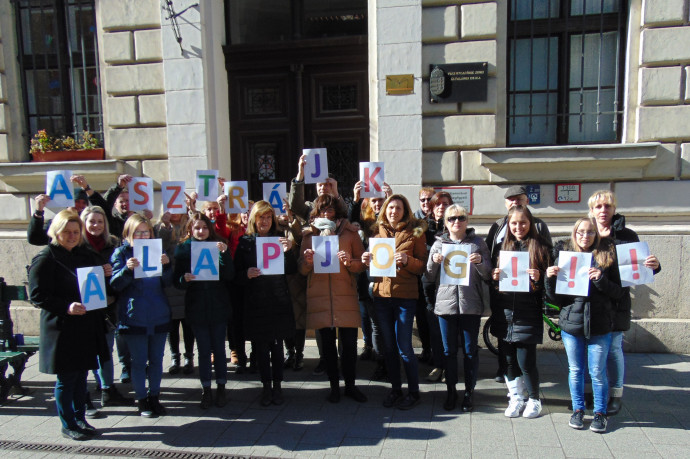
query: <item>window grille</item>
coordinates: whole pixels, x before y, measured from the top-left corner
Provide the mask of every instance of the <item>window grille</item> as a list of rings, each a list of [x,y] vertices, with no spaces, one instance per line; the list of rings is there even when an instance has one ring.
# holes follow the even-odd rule
[[[52,134],[77,136],[86,129],[102,141],[102,106],[100,94],[100,78],[94,0],[13,0],[16,12],[20,73],[27,132],[31,136],[40,129],[45,129]]]
[[[542,145],[607,143],[620,142],[622,120],[622,79],[624,68],[626,2],[619,0],[509,0],[508,42],[508,111],[507,128],[509,145]]]

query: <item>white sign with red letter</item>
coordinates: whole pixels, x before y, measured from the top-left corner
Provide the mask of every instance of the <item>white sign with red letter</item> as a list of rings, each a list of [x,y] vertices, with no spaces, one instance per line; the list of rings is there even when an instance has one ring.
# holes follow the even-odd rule
[[[504,292],[529,292],[530,285],[529,280],[529,275],[527,271],[529,268],[529,252],[505,251],[500,251],[499,262],[499,267],[501,271],[499,279],[499,291]]]
[[[148,210],[153,211],[154,206],[153,197],[154,192],[153,189],[153,179],[146,177],[135,177],[128,183],[129,199],[129,210],[135,211],[142,210]]]
[[[48,171],[46,174],[46,194],[51,198],[45,206],[51,208],[70,207],[74,207],[75,203],[74,196],[74,192],[70,184],[70,178],[72,174],[72,171],[66,170],[59,170],[55,171]]]
[[[644,266],[644,261],[650,254],[649,248],[646,242],[633,243],[618,245],[616,247],[621,283],[623,287],[652,283],[654,279],[653,269]]]
[[[328,177],[327,149],[323,148],[317,149],[303,149],[303,152],[306,156],[306,163],[304,173],[304,182],[307,184],[311,184],[325,182]]]
[[[396,263],[394,258],[395,252],[395,238],[370,238],[370,250],[372,254],[372,257],[370,265],[370,275],[374,277],[379,277],[383,276],[390,277],[396,277]]]
[[[186,212],[185,193],[184,195],[185,181],[166,181],[161,183],[161,188],[163,204],[163,212],[168,212],[172,214],[185,214]]]
[[[338,257],[339,245],[339,236],[314,236],[312,239],[312,244],[314,252],[313,264],[315,273],[336,273],[340,272],[340,261]]]
[[[284,274],[284,259],[283,246],[280,242],[279,237],[256,237],[257,261],[257,266],[261,271],[262,275],[272,274],[275,275],[279,275]]]
[[[561,251],[559,255],[558,266],[560,269],[557,277],[556,288],[556,294],[580,296],[587,296],[589,291],[589,270],[591,266],[592,258],[592,253],[588,252],[575,252]]]
[[[384,162],[360,162],[360,180],[363,182],[360,194],[360,198],[374,198],[385,197],[385,193],[382,189],[384,182]]]
[[[225,212],[229,214],[232,213],[243,213],[248,211],[248,181],[231,181],[224,183],[224,193],[228,198],[225,204]]]

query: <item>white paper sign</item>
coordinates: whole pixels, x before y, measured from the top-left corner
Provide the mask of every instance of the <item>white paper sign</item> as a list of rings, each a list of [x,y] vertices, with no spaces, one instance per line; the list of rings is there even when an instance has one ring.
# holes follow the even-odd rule
[[[499,278],[499,291],[506,292],[529,292],[530,285],[529,282],[529,275],[527,271],[529,268],[529,252],[504,251],[500,251],[499,260],[499,268],[502,270]]]
[[[91,310],[100,309],[107,307],[107,297],[105,283],[105,274],[102,266],[87,267],[77,268],[77,274],[80,291],[81,301],[84,305],[87,311]]]
[[[211,280],[219,280],[219,250],[216,242],[211,242],[197,241],[193,240],[191,243],[191,272],[195,277],[194,281]]]
[[[51,208],[74,207],[75,203],[73,187],[72,189],[70,179],[72,175],[72,171],[66,170],[59,170],[55,171],[48,171],[46,174],[46,193],[51,199],[45,206]]]
[[[172,214],[186,214],[186,209],[185,196],[184,192],[185,188],[185,181],[166,181],[161,183],[161,189],[163,205],[163,212],[168,212]]]
[[[340,272],[340,261],[338,257],[339,245],[339,236],[314,236],[312,239],[312,245],[314,252],[314,273],[336,273]]]
[[[306,156],[306,163],[304,173],[304,182],[307,184],[311,184],[325,182],[328,176],[327,149],[323,148],[317,149],[303,149],[303,152]]]
[[[161,276],[163,269],[161,261],[162,251],[162,239],[133,239],[133,256],[141,263],[134,270],[134,275],[135,279]]]
[[[286,184],[284,183],[263,183],[263,200],[267,201],[273,208],[277,216],[278,215],[283,215],[287,213],[282,209],[284,204],[283,199],[287,200]]]
[[[215,201],[218,197],[218,170],[203,170],[201,171],[196,171],[196,176],[195,189],[197,196],[196,201]]]
[[[646,242],[633,243],[617,245],[616,248],[622,287],[653,283],[654,279],[653,269],[644,266],[644,261],[650,254],[649,248]]]
[[[372,259],[370,265],[370,275],[374,277],[380,277],[384,276],[389,277],[396,277],[396,263],[394,258],[395,252],[395,238],[370,238],[370,251],[372,254]]]
[[[133,211],[144,210],[148,210],[153,211],[154,202],[153,201],[153,179],[146,177],[135,177],[128,183],[129,199],[129,209]]]
[[[444,244],[441,245],[442,251],[441,253],[444,257],[441,270],[440,283],[444,284],[468,286],[470,278],[470,265],[468,258],[471,254],[471,245],[467,244]]]
[[[589,291],[589,270],[591,266],[592,258],[592,253],[588,252],[573,252],[561,251],[559,255],[558,267],[560,268],[557,278],[556,287],[556,294],[580,296],[587,296]]]
[[[370,198],[385,197],[385,194],[382,189],[384,182],[384,162],[360,162],[360,180],[363,182],[360,194],[360,198]]]
[[[257,266],[261,271],[262,275],[279,275],[284,274],[284,258],[283,247],[279,240],[279,237],[256,237],[257,259]]]
[[[225,211],[227,214],[234,213],[243,213],[248,211],[248,181],[231,181],[224,183],[224,193],[228,198],[225,203]]]

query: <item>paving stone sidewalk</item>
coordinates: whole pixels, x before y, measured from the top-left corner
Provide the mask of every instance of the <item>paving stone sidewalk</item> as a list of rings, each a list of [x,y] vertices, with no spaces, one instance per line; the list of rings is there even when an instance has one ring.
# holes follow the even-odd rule
[[[608,431],[604,435],[569,428],[567,359],[563,351],[540,351],[538,358],[544,412],[539,419],[507,418],[502,414],[507,404],[505,386],[494,381],[495,357],[486,350],[480,352],[480,376],[477,386],[474,413],[444,412],[445,383],[427,383],[423,378],[432,368],[420,363],[422,403],[410,411],[384,408],[381,403],[388,391],[388,384],[368,380],[374,369],[373,362],[358,362],[358,384],[370,400],[362,405],[346,397],[337,405],[325,401],[329,385],[326,377],[311,375],[317,361],[317,351],[313,341],[308,344],[306,366],[302,372],[286,370],[284,388],[286,404],[262,408],[258,403],[261,387],[256,374],[237,375],[231,370],[228,384],[230,401],[226,407],[201,410],[198,406],[200,391],[196,375],[164,375],[161,399],[170,414],[156,419],[139,418],[134,407],[103,409],[104,418],[91,421],[103,434],[92,441],[79,443],[62,438],[53,398],[54,376],[38,373],[38,356],[31,357],[23,378],[28,395],[13,395],[0,409],[0,456],[5,457],[101,457],[105,456],[197,458],[219,456],[319,458],[333,457],[456,458],[541,458],[584,457],[593,458],[690,457],[690,356],[669,354],[626,354],[626,386],[622,413],[610,419]],[[588,412],[585,427],[592,420]],[[129,391],[130,385],[118,385]]]

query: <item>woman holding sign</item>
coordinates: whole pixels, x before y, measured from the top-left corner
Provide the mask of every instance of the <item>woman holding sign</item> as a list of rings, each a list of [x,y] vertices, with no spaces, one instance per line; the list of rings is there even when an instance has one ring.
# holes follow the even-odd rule
[[[300,274],[307,276],[307,329],[315,329],[321,334],[323,353],[331,388],[328,400],[332,403],[338,403],[340,399],[338,357],[338,350],[336,346],[336,329],[341,348],[341,364],[345,386],[344,394],[358,402],[364,402],[368,399],[355,385],[356,376],[357,344],[358,329],[361,324],[361,320],[356,285],[357,274],[364,269],[361,259],[364,248],[355,226],[348,221],[346,210],[339,200],[331,195],[325,194],[315,199],[311,217],[311,226],[305,231],[302,241],[302,255],[299,261]]]
[[[417,300],[419,295],[418,276],[424,271],[427,253],[425,236],[426,224],[414,217],[407,199],[403,195],[394,194],[385,201],[374,230],[374,236],[370,240],[370,252],[362,253],[362,263],[381,269],[393,269],[394,275],[374,278],[374,301],[376,313],[384,339],[386,367],[393,388],[382,404],[386,407],[396,406],[404,410],[411,409],[420,402],[418,365],[412,344],[412,332]],[[403,396],[398,352],[403,361],[408,383],[408,394]],[[394,239],[394,250],[383,243],[377,244],[377,237]],[[388,251],[388,257],[383,256]]]
[[[466,412],[473,410],[473,391],[476,384],[478,369],[478,349],[477,344],[481,318],[485,306],[489,300],[489,291],[486,283],[490,280],[492,267],[489,250],[484,240],[476,235],[473,228],[468,228],[468,219],[467,212],[461,205],[453,204],[446,209],[444,219],[448,232],[439,234],[431,249],[427,266],[426,279],[436,286],[434,313],[438,316],[445,358],[447,397],[443,408],[449,411],[455,409],[457,398],[456,386],[458,378],[458,369],[457,358],[459,333],[464,355],[464,377],[465,389],[461,409]]]
[[[608,415],[616,415],[621,408],[624,383],[623,333],[630,329],[632,304],[629,287],[625,287],[623,296],[617,303],[614,312],[611,346],[609,352],[608,365],[610,388],[610,399],[607,409]],[[602,238],[611,238],[616,245],[639,242],[639,237],[634,231],[626,227],[624,216],[616,213],[617,201],[614,193],[609,190],[600,190],[593,193],[588,200],[589,213],[596,221],[598,234]],[[654,274],[660,272],[661,268],[658,258],[651,254],[644,260],[644,266],[653,270]]]
[[[613,305],[612,301],[621,299],[624,291],[616,282],[610,280],[611,273],[615,273],[616,254],[613,242],[607,239],[600,240],[594,220],[589,218],[581,218],[575,224],[569,241],[559,242],[553,252],[557,255],[556,266],[550,266],[546,272],[546,290],[548,299],[561,307],[559,318],[559,324],[569,363],[569,382],[573,411],[569,424],[571,428],[582,429],[585,406],[584,397],[585,369],[588,365],[594,396],[594,419],[589,430],[600,433],[605,432],[607,423],[606,414],[608,395],[608,384],[606,372],[606,361],[611,341],[611,333]],[[560,295],[556,293],[557,275],[562,271],[557,262],[568,256],[567,252],[588,252],[592,254],[591,266],[588,272],[589,282],[588,295],[582,296]]]
[[[104,361],[110,358],[105,337],[106,329],[104,309],[88,310],[82,302],[76,268],[98,266],[103,263],[93,252],[83,246],[82,232],[83,224],[78,215],[70,210],[63,210],[56,215],[47,231],[52,242],[33,259],[29,274],[29,292],[32,303],[41,309],[40,327],[39,368],[42,373],[56,374],[55,399],[64,437],[76,440],[85,440],[97,434],[96,430],[85,421],[85,407],[88,370],[98,369],[98,360]]]
[[[163,359],[165,344],[170,322],[170,308],[163,288],[172,284],[172,271],[169,258],[164,252],[161,256],[162,276],[154,277],[135,277],[135,268],[142,266],[147,269],[147,263],[160,267],[157,260],[140,260],[134,257],[134,239],[150,239],[155,233],[149,220],[138,214],[132,214],[125,223],[123,231],[123,245],[116,249],[112,256],[113,275],[109,283],[119,292],[118,303],[119,333],[124,336],[131,354],[131,378],[137,401],[139,415],[143,417],[156,417],[167,413],[159,401],[160,389],[163,370]],[[147,378],[149,387],[147,392],[146,386]]]
[[[251,341],[256,356],[263,388],[260,404],[264,406],[284,403],[281,385],[283,378],[283,340],[295,336],[295,321],[286,274],[297,273],[297,261],[292,248],[292,241],[279,232],[276,217],[272,205],[265,201],[258,201],[253,205],[249,218],[246,234],[240,238],[235,257],[235,283],[244,287],[244,325],[245,337]],[[271,259],[278,260],[280,248],[283,254],[283,266],[275,266],[270,263]],[[259,252],[262,256],[263,265],[259,269],[257,256]],[[279,274],[270,274],[275,268],[283,273]],[[265,252],[268,256],[263,258]]]
[[[213,223],[203,214],[195,213],[188,219],[185,234],[175,251],[174,285],[178,288],[185,289],[185,317],[192,329],[196,340],[198,349],[199,375],[202,386],[201,409],[208,409],[214,402],[211,386],[212,378],[212,353],[217,387],[215,405],[221,408],[227,404],[225,385],[227,381],[227,366],[225,348],[225,339],[227,324],[231,314],[231,301],[228,288],[234,274],[234,265],[227,244],[221,242],[215,232]],[[193,260],[193,243],[202,241],[215,242],[219,252],[218,280],[199,280],[196,274],[205,259],[200,256],[198,261]]]
[[[499,291],[497,297],[499,307],[503,310],[506,323],[506,336],[500,337],[506,343],[507,369],[506,380],[510,392],[511,400],[504,414],[508,417],[516,417],[537,418],[541,412],[541,402],[539,398],[539,378],[536,359],[536,345],[542,343],[543,333],[543,323],[541,314],[543,299],[543,275],[550,263],[550,247],[538,233],[533,216],[526,206],[519,205],[511,208],[508,213],[508,229],[500,251],[524,252],[528,253],[528,268],[523,272],[517,272],[517,263],[513,263],[513,269],[502,269],[497,267],[493,270],[492,277],[495,282],[507,277],[528,277],[527,291]],[[526,388],[530,399],[525,401],[523,393]]]

